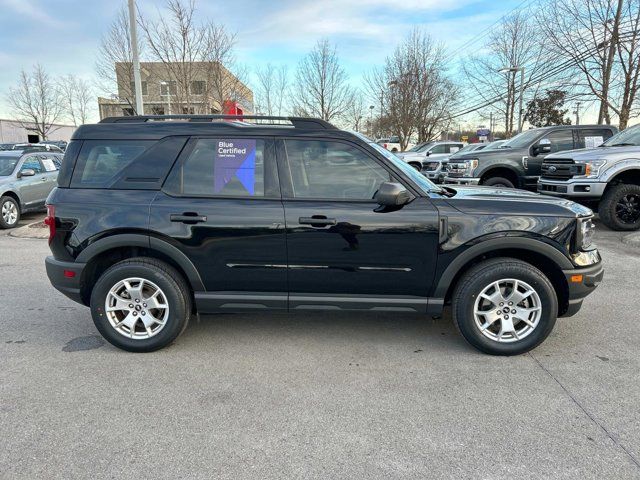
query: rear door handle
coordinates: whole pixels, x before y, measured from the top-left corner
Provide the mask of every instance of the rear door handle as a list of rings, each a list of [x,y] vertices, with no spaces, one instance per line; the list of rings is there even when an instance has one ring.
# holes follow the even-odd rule
[[[193,224],[205,222],[207,221],[207,217],[193,212],[186,212],[182,214],[170,214],[170,222],[179,222],[189,224]]]
[[[336,225],[336,218],[328,218],[324,216],[317,215],[310,217],[299,217],[299,223],[303,225],[309,225],[317,227],[322,227],[332,225]]]

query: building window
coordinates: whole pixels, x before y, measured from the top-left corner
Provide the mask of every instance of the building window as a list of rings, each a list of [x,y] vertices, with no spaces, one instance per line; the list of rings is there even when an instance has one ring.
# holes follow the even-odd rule
[[[182,113],[185,114],[191,114],[191,115],[195,114],[195,110],[194,107],[183,107],[182,109]]]
[[[154,115],[164,115],[165,113],[164,107],[156,106],[154,106],[151,108],[153,116]]]
[[[144,96],[148,95],[147,84],[147,82],[145,81],[141,81],[142,96],[143,95]],[[135,94],[135,82],[131,82],[131,90],[132,94]]]
[[[198,80],[196,81],[192,81],[191,84],[191,93],[195,95],[202,95],[205,93],[206,87],[206,83],[207,82]]]
[[[132,116],[134,115],[134,111],[133,108],[123,108],[122,111],[124,116]]]
[[[177,86],[175,81],[161,81],[160,84],[161,95],[176,95],[177,93]]]

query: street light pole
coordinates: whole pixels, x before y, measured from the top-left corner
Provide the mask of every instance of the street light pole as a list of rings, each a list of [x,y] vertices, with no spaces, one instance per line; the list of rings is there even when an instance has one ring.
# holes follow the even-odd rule
[[[140,71],[140,66],[138,50],[137,35],[137,26],[135,10],[135,0],[128,0],[129,14],[129,22],[131,43],[130,47],[132,52],[135,97],[136,113],[138,115],[143,115],[144,113],[142,94],[142,89]]]
[[[171,110],[170,91],[170,82],[165,81],[161,81],[160,84],[167,87],[167,115],[171,115]]]
[[[523,125],[522,119],[523,113],[523,105],[524,83],[524,73],[525,67],[520,67],[516,66],[514,67],[503,67],[498,70],[498,72],[505,73],[516,72],[520,72],[520,87],[519,102],[518,123],[518,127],[517,132],[521,133]]]

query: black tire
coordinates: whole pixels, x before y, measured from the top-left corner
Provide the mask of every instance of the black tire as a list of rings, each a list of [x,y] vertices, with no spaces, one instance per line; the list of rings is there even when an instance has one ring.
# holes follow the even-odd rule
[[[632,184],[620,184],[610,187],[606,190],[599,204],[598,211],[600,218],[605,225],[613,230],[622,231],[630,231],[640,229],[640,186]],[[635,206],[635,208],[625,209],[630,204]]]
[[[509,188],[513,188],[515,187],[514,183],[510,180],[506,178],[502,177],[491,177],[483,181],[482,180],[482,185]]]
[[[473,346],[482,352],[494,355],[517,355],[522,354],[536,347],[546,339],[555,325],[558,309],[557,297],[552,284],[542,272],[530,264],[513,258],[498,258],[485,261],[473,267],[460,278],[452,297],[452,308],[454,323],[465,339]],[[538,295],[541,305],[541,314],[538,324],[528,335],[521,339],[508,343],[499,342],[484,335],[475,321],[474,310],[476,299],[484,289],[492,283],[504,279],[514,279],[527,283]]]
[[[138,257],[119,262],[108,269],[101,275],[95,284],[91,296],[90,304],[93,320],[97,329],[108,342],[121,349],[133,352],[151,352],[162,348],[173,342],[186,328],[191,315],[192,305],[190,290],[183,276],[169,265],[164,262],[152,258]],[[162,290],[169,307],[169,315],[163,328],[154,336],[144,339],[135,339],[126,337],[117,331],[111,324],[105,312],[105,302],[111,288],[119,282],[130,277],[141,278],[152,282]]]
[[[20,220],[21,216],[20,206],[18,202],[12,197],[8,196],[4,196],[0,198],[0,228],[5,229],[15,228],[18,224]],[[16,214],[16,218],[14,222],[10,223],[6,221],[3,215],[5,204],[11,204],[15,209]]]
[[[420,172],[422,169],[422,165],[418,163],[413,162],[408,164],[413,167],[415,169]]]

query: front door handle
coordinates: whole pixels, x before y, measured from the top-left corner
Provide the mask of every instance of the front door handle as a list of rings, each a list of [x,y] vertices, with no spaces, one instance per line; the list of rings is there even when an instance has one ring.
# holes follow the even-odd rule
[[[205,222],[207,221],[207,217],[193,212],[185,212],[181,214],[170,214],[170,222],[178,222],[188,224],[195,224]]]
[[[47,181],[47,178],[46,177],[42,177],[41,180],[43,182]]]
[[[299,217],[299,223],[303,225],[310,225],[316,227],[323,227],[331,225],[336,225],[336,218],[328,218],[325,216],[315,215],[311,217]]]

